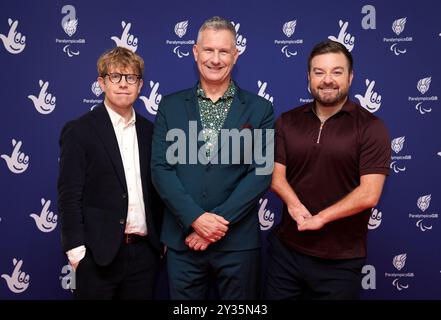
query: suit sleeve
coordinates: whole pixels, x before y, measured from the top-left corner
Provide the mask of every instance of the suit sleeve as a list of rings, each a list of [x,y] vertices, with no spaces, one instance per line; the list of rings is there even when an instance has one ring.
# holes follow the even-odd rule
[[[262,155],[266,155],[267,163],[262,163],[261,159],[257,159],[253,158],[253,162],[249,166],[245,175],[229,197],[220,205],[211,211],[222,216],[232,224],[239,222],[244,217],[248,214],[256,214],[253,210],[262,194],[268,189],[271,182],[274,160],[274,114],[272,104],[267,102],[264,114],[259,129],[271,129],[269,130],[263,130],[262,141],[254,141],[253,149],[257,148],[262,150]],[[268,169],[262,170],[266,167]]]
[[[166,153],[170,143],[166,139],[168,128],[166,114],[165,116],[166,99],[162,99],[156,117],[153,135],[151,164],[152,176],[152,181],[160,196],[171,211],[176,217],[180,226],[182,227],[185,233],[190,233],[192,222],[205,212],[193,199],[186,191],[176,173],[174,165],[169,164],[166,158]]]
[[[71,249],[85,244],[84,231],[84,224],[82,210],[83,191],[85,182],[86,162],[86,153],[75,132],[75,122],[69,122],[63,129],[61,134],[60,143],[59,177],[58,180],[58,208],[60,215],[62,243],[65,252]]]

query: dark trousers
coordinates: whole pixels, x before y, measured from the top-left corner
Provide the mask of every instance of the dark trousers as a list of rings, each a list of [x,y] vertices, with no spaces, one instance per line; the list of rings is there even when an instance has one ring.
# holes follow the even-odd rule
[[[98,266],[94,261],[89,249],[86,249],[86,255],[80,262],[76,271],[76,282],[75,299],[139,299],[152,299],[159,268],[159,254],[152,246],[147,236],[145,239],[138,242],[128,244],[122,243],[120,249],[112,263],[107,266]]]
[[[285,245],[272,233],[269,238],[270,247],[269,250],[269,258],[265,282],[264,297],[268,300],[307,299],[340,299],[344,300],[351,299],[357,299],[361,289],[361,270],[365,262],[365,258],[345,259],[340,259],[336,260],[319,258],[303,254],[290,248]]]
[[[256,299],[259,297],[260,279],[260,249],[237,251],[194,251],[190,250],[186,251],[178,251],[168,248],[167,253],[167,267],[169,279],[169,288],[171,300],[201,300],[207,298],[207,292],[209,288],[209,278],[210,274],[214,274],[216,285],[220,299],[227,300],[245,300]]]

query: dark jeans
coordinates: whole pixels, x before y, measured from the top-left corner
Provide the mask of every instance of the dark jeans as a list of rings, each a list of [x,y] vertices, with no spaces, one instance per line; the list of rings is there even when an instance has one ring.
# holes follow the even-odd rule
[[[269,238],[270,248],[268,265],[265,282],[264,295],[265,299],[272,300],[299,299],[357,299],[361,289],[361,270],[365,262],[365,258],[345,259],[340,259],[336,260],[319,258],[303,254],[290,248],[285,245],[272,233]]]

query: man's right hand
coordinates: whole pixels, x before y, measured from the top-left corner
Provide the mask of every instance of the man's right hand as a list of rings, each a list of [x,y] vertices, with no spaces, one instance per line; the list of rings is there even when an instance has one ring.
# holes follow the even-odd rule
[[[192,224],[193,229],[201,236],[206,239],[212,242],[215,242],[222,238],[227,233],[228,227],[229,222],[222,217],[213,213],[207,212],[198,217]]]
[[[187,236],[185,240],[185,244],[192,250],[198,251],[202,251],[206,250],[211,243],[210,241],[202,237],[197,233],[196,232],[192,232],[189,236]]]
[[[288,206],[288,211],[293,220],[295,220],[298,226],[302,224],[304,221],[306,219],[312,216],[308,209],[302,204],[300,203],[299,205],[295,206]]]
[[[75,272],[81,260],[85,257],[86,249],[84,245],[82,245],[77,247],[76,247],[66,252],[68,259],[69,263],[72,267]]]

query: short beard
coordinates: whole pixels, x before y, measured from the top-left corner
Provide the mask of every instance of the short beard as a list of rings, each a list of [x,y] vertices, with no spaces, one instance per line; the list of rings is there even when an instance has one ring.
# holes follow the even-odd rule
[[[322,106],[329,107],[333,107],[337,105],[346,100],[348,96],[348,92],[343,92],[339,89],[338,88],[338,93],[336,97],[334,99],[330,100],[322,100],[320,97],[319,90],[311,90],[311,93],[312,95],[318,103],[319,102]]]

